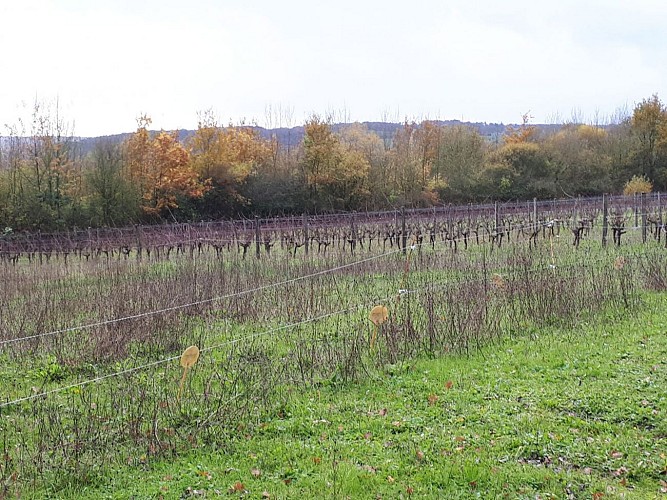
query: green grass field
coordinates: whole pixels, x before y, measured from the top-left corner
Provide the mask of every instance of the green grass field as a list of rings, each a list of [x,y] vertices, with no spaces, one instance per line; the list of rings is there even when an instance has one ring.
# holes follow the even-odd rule
[[[466,251],[454,251],[447,243],[401,252],[299,257],[277,251],[271,258],[245,259],[235,252],[174,255],[171,261],[143,259],[53,261],[43,265],[27,261],[0,266],[0,368],[0,498],[170,498],[223,496],[257,498],[657,498],[667,486],[666,370],[667,366],[667,272],[663,248],[655,243],[602,247],[591,239],[575,249],[567,238],[548,237],[534,246],[521,239],[503,247],[473,246]],[[190,344],[201,350],[197,363],[185,375],[178,359]],[[388,307],[388,320],[375,332],[368,314],[376,304]]]
[[[545,329],[486,347],[469,356],[448,356],[441,359],[421,359],[388,367],[358,383],[330,386],[293,392],[282,405],[256,422],[240,425],[225,448],[200,446],[177,458],[153,460],[144,455],[126,457],[128,466],[108,469],[95,485],[54,491],[39,489],[24,496],[87,498],[175,498],[194,497],[307,498],[661,498],[667,489],[667,294],[643,294],[644,303],[635,316],[623,318],[609,311],[573,329]]]

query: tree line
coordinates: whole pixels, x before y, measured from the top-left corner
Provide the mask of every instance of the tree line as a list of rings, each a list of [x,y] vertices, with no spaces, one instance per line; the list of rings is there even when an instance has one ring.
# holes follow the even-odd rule
[[[36,103],[28,128],[22,123],[6,127],[8,132],[0,141],[0,230],[52,230],[76,227],[116,226],[164,221],[207,220],[238,216],[357,211],[511,199],[540,199],[598,195],[602,193],[664,191],[667,187],[667,108],[655,94],[636,105],[632,112],[603,126],[573,122],[545,130],[531,124],[526,114],[521,125],[508,127],[502,137],[492,140],[467,125],[444,125],[434,121],[406,122],[391,134],[375,133],[359,122],[333,127],[332,119],[314,115],[306,121],[299,145],[281,143],[276,134],[263,138],[254,128],[241,125],[220,126],[211,112],[200,113],[197,131],[181,142],[177,132],[150,131],[151,119],[142,115],[137,121],[137,130],[121,143],[99,138],[93,150],[85,153],[61,116]]]

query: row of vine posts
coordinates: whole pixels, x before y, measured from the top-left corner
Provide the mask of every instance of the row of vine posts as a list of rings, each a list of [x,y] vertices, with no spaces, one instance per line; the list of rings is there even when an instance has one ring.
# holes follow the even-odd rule
[[[26,232],[14,233],[8,228],[0,236],[0,260],[16,262],[21,255],[37,259],[40,263],[54,255],[64,256],[73,255],[87,259],[104,255],[129,256],[133,251],[138,259],[155,252],[155,257],[168,256],[172,253],[201,251],[203,246],[208,246],[220,254],[223,249],[242,251],[244,256],[253,245],[255,258],[261,258],[262,253],[269,255],[277,240],[296,254],[300,248],[308,256],[316,242],[318,253],[334,241],[353,252],[359,242],[363,248],[363,238],[378,239],[405,252],[410,238],[421,242],[426,232],[432,244],[440,226],[442,238],[456,245],[462,238],[467,249],[468,237],[474,234],[479,244],[481,230],[487,242],[500,246],[516,227],[535,243],[539,233],[559,231],[566,226],[571,231],[575,247],[601,217],[603,246],[607,245],[610,230],[614,244],[620,245],[622,236],[630,229],[626,224],[634,218],[634,229],[641,229],[642,242],[646,242],[649,228],[658,240],[665,231],[661,193],[643,194],[633,196],[604,196],[600,197],[482,204],[457,206],[443,205],[426,209],[398,208],[392,211],[327,214],[266,218],[115,228],[89,228],[57,233]]]

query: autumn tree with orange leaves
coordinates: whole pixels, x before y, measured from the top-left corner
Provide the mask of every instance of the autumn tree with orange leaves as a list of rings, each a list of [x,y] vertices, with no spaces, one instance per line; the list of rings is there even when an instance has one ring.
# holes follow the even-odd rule
[[[189,152],[178,142],[177,133],[162,131],[153,137],[148,130],[151,120],[148,116],[143,116],[138,119],[138,129],[127,141],[125,146],[127,161],[130,177],[139,187],[142,199],[142,210],[149,215],[159,216],[179,206],[179,198],[201,198],[208,189],[207,183],[201,180],[198,173],[191,165]]]
[[[522,124],[519,126],[508,126],[503,138],[504,143],[508,145],[511,144],[517,144],[531,142],[537,140],[538,130],[534,125],[530,125],[530,121],[533,117],[527,112],[522,115]]]

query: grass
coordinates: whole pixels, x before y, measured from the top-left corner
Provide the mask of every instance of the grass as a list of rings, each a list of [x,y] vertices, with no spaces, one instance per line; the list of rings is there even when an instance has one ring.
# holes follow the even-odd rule
[[[143,454],[127,456],[127,466],[106,469],[91,485],[21,492],[23,496],[75,498],[170,498],[223,496],[257,498],[595,498],[658,498],[667,491],[667,395],[667,295],[647,293],[644,306],[635,318],[620,318],[611,311],[573,329],[546,329],[484,348],[471,355],[419,360],[386,367],[382,373],[353,385],[332,385],[295,392],[256,421],[239,425],[225,449],[202,446],[174,459],[153,460]]]

